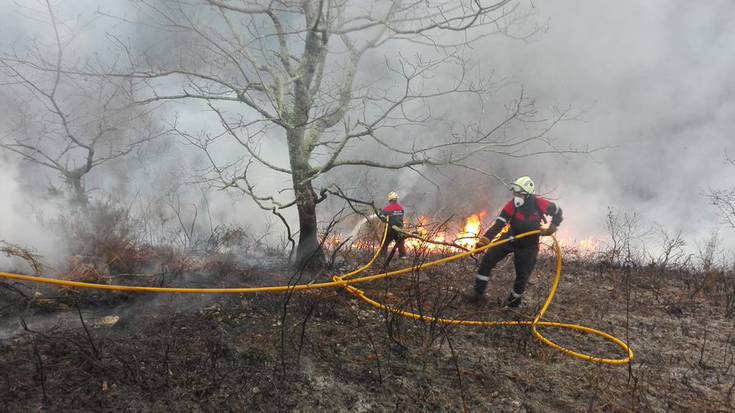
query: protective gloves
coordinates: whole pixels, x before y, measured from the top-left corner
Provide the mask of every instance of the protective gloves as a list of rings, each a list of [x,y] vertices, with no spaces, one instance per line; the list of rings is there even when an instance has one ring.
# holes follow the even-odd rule
[[[487,238],[483,236],[480,236],[476,244],[475,248],[479,248],[488,245],[490,242],[491,241]]]
[[[542,228],[540,234],[542,236],[549,236],[553,235],[556,231],[557,230],[557,226],[552,224],[547,228]]]

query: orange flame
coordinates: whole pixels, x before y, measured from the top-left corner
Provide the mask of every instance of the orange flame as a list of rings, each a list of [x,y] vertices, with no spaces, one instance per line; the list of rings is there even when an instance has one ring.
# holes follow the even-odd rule
[[[406,249],[428,253],[456,253],[468,249],[474,249],[483,229],[483,220],[487,215],[487,211],[481,211],[466,218],[461,229],[436,231],[432,229],[432,221],[430,217],[423,215],[418,217],[412,226],[408,221],[405,230],[423,238],[436,243],[429,243],[417,238],[406,238],[405,243]],[[557,235],[563,246],[572,247],[583,253],[592,253],[598,251],[601,247],[599,239],[590,238],[579,241],[567,241],[566,237]],[[375,243],[364,239],[357,239],[348,244],[348,249],[365,250],[375,248]],[[334,234],[325,242],[332,248],[337,247],[344,239],[340,234]],[[446,244],[454,244],[456,247]],[[502,231],[498,237],[502,236]],[[449,234],[457,234],[453,236]]]
[[[600,241],[594,238],[589,238],[587,239],[581,240],[578,245],[579,249],[585,252],[594,252],[599,250],[600,248]]]
[[[474,214],[469,217],[466,220],[463,231],[458,234],[456,243],[461,246],[468,249],[473,249],[477,243],[479,235],[482,226],[481,219],[479,214]]]
[[[434,233],[430,233],[429,229],[430,219],[426,216],[419,217],[417,227],[413,230],[422,238],[429,239],[436,244],[425,242],[419,239],[414,238],[410,238],[405,241],[407,248],[431,252],[459,252],[463,248],[468,249],[473,249],[477,242],[478,237],[482,228],[482,219],[488,212],[482,211],[467,218],[462,229],[457,231],[455,236],[448,235],[451,231],[438,231]],[[462,248],[458,248],[446,244],[454,244]]]

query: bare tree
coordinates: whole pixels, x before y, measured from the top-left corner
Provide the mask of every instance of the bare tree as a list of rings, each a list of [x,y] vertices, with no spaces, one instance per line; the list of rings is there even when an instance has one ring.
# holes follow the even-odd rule
[[[606,218],[606,225],[610,240],[603,254],[605,263],[615,266],[634,267],[643,263],[644,258],[648,255],[644,240],[650,233],[650,229],[641,227],[641,219],[637,212],[629,213],[626,212],[621,215],[609,206]]]
[[[728,225],[735,229],[735,187],[727,189],[711,190],[709,196],[712,202],[720,211],[722,216]],[[735,167],[735,159],[726,158],[726,162]]]
[[[162,131],[156,130],[147,110],[141,110],[131,104],[130,82],[122,78],[114,82],[101,78],[84,78],[63,72],[67,50],[72,49],[79,25],[58,23],[52,4],[47,0],[43,5],[44,11],[32,9],[36,18],[45,18],[52,31],[52,44],[48,48],[40,41],[33,41],[22,54],[17,51],[0,55],[0,71],[8,109],[15,118],[12,126],[0,134],[0,147],[19,156],[24,160],[50,169],[58,173],[70,190],[72,203],[87,206],[88,197],[83,178],[95,167],[128,154],[140,145],[162,135]]]
[[[452,107],[448,99],[467,94],[484,107],[487,93],[498,88],[486,79],[469,75],[478,71],[465,56],[472,53],[471,45],[496,34],[524,39],[539,30],[535,25],[523,25],[520,33],[513,30],[526,17],[517,1],[505,0],[484,1],[478,0],[389,0],[365,2],[360,0],[195,0],[135,1],[141,18],[134,20],[113,12],[101,14],[136,25],[141,37],[150,36],[156,40],[137,48],[121,38],[114,38],[122,57],[112,65],[91,68],[67,67],[62,73],[132,81],[138,104],[199,100],[211,114],[218,127],[176,128],[180,135],[206,153],[211,169],[202,177],[220,189],[240,189],[262,208],[276,214],[294,236],[282,211],[295,206],[299,221],[296,265],[324,260],[318,240],[317,206],[330,193],[337,194],[334,177],[349,168],[410,169],[421,175],[420,167],[458,166],[488,175],[487,171],[468,162],[476,155],[529,156],[540,153],[572,151],[558,148],[547,135],[554,125],[571,117],[569,110],[556,110],[547,118],[541,117],[523,90],[503,110],[489,111],[486,120],[445,119],[434,106]],[[265,190],[252,172],[259,168],[288,177],[289,185],[279,191]],[[286,161],[263,150],[283,142]],[[226,138],[241,148],[238,155],[220,145]],[[126,61],[127,70],[119,70],[119,61]]]

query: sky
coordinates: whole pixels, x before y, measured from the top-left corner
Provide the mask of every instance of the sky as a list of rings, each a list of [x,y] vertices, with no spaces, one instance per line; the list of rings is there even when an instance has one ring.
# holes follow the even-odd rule
[[[726,248],[735,247],[735,230],[723,227],[716,211],[705,195],[712,189],[735,187],[735,168],[725,165],[725,153],[735,154],[735,76],[735,24],[735,10],[727,0],[700,3],[678,0],[598,2],[562,0],[553,2],[522,2],[523,8],[532,4],[530,20],[545,29],[525,41],[495,37],[475,43],[469,54],[478,69],[504,81],[504,87],[497,93],[493,108],[501,107],[523,87],[542,113],[554,107],[569,107],[582,114],[578,120],[559,125],[550,132],[563,145],[592,148],[589,154],[549,155],[520,159],[487,159],[487,166],[508,181],[523,175],[533,176],[565,212],[561,235],[568,239],[604,238],[607,209],[639,215],[642,229],[660,224],[672,232],[681,230],[693,250],[717,229]],[[494,212],[506,201],[504,189],[495,181],[454,170],[436,175],[439,189],[410,172],[370,174],[365,194],[380,203],[384,193],[397,188],[408,206],[422,213],[456,211],[459,215],[485,209]],[[131,199],[147,194],[152,197],[173,180],[182,183],[193,181],[193,172],[205,165],[201,155],[176,139],[161,145],[169,150],[155,156],[141,155],[98,171],[90,179],[90,186]],[[0,199],[7,200],[1,208],[0,239],[28,245],[49,256],[54,249],[34,213],[29,213],[29,166],[6,154],[0,156],[8,166],[0,174]],[[16,1],[0,0],[0,49],[6,52],[28,38],[50,35],[25,8],[19,12]],[[267,216],[238,194],[212,191],[207,202],[217,222],[247,224],[260,231]],[[79,39],[73,54],[105,53],[108,37],[98,35],[107,31],[125,32],[124,25],[98,18]],[[218,124],[201,106],[180,105],[176,109],[182,125],[204,128]],[[470,100],[439,105],[448,116],[480,119],[490,115]],[[264,173],[257,175],[260,190],[271,193],[288,185],[288,176]],[[263,146],[264,154],[285,163],[283,140],[275,137],[273,144]],[[95,12],[94,2],[77,2],[63,16]],[[10,102],[0,90],[2,133],[8,129]],[[109,2],[106,6],[136,17],[137,9],[128,9],[127,2]],[[189,188],[190,205],[202,205],[201,190]],[[372,148],[361,152],[380,156]],[[655,250],[656,236],[649,240]],[[356,173],[355,183],[364,177]],[[44,182],[55,180],[52,174]]]

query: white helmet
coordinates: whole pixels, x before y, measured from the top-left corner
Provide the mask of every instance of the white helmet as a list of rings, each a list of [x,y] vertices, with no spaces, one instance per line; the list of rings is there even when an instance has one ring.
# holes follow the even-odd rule
[[[528,176],[524,176],[517,179],[511,186],[511,191],[518,192],[531,195],[535,194],[535,185],[532,179]]]
[[[387,199],[390,201],[398,200],[399,196],[397,192],[391,192],[387,195]]]

